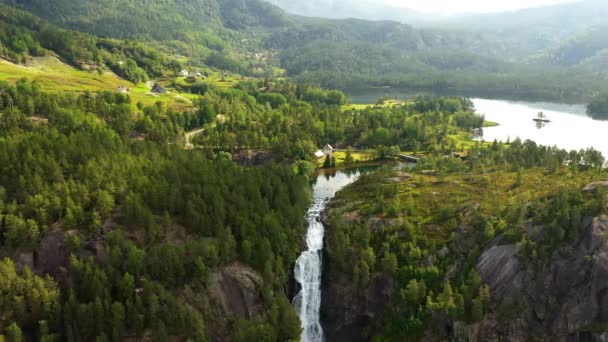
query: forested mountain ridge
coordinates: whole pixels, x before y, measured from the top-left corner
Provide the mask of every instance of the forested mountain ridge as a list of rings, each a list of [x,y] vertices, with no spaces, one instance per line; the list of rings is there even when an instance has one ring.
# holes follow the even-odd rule
[[[145,81],[150,77],[157,77],[167,73],[176,73],[181,66],[179,62],[166,56],[147,45],[143,43],[100,38],[84,33],[62,29],[50,24],[45,21],[26,12],[4,5],[0,5],[0,24],[0,56],[13,62],[21,63],[27,61],[29,57],[44,56],[49,52],[60,57],[66,62],[76,67],[92,71],[101,70],[106,67],[112,70],[124,78],[134,83]]]
[[[292,14],[310,17],[314,17],[338,19],[355,18],[369,20],[380,20],[378,21],[390,20],[398,22],[409,23],[417,22],[429,18],[411,9],[397,6],[392,6],[366,0],[360,0],[356,1],[348,0],[335,0],[323,1],[315,0],[303,1],[281,0],[267,0]]]
[[[512,51],[513,57],[528,55],[554,48],[596,26],[601,26],[605,24],[605,18],[608,13],[608,3],[604,0],[586,0],[554,5],[525,9],[509,12],[470,15],[458,17],[433,24],[444,28],[456,28],[460,30],[479,33],[491,40],[507,44],[515,51]]]
[[[117,1],[79,1],[63,0],[51,2],[36,0],[3,0],[7,4],[23,8],[52,22],[68,28],[109,37],[137,39],[182,40],[185,34],[207,29],[215,29],[225,26],[231,28],[243,28],[260,26],[272,27],[282,24],[287,20],[281,10],[262,1],[252,0],[223,0],[165,1],[161,2],[148,0],[134,2],[125,0]]]
[[[256,0],[199,0],[185,4],[174,1],[139,6],[127,0],[103,2],[64,0],[52,5],[34,0],[22,1],[2,0],[38,14],[56,24],[104,36],[145,39],[148,44],[179,60],[195,66],[206,65],[247,75],[274,75],[278,67],[283,68],[288,76],[304,82],[342,89],[388,86],[399,88],[444,92],[489,92],[490,96],[542,98],[553,100],[581,101],[588,89],[602,87],[605,79],[587,69],[557,69],[538,64],[525,65],[510,58],[511,46],[484,34],[442,29],[421,29],[394,22],[373,22],[361,20],[331,20],[289,16],[275,6]],[[107,18],[117,22],[106,23]]]

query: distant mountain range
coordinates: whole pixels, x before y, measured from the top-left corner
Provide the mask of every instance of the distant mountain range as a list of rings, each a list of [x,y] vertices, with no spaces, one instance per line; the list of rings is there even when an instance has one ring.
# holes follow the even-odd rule
[[[280,7],[289,13],[303,16],[336,19],[355,18],[369,20],[389,20],[407,23],[416,23],[428,20],[430,17],[418,12],[404,7],[383,5],[367,0],[308,0],[304,1],[292,0],[266,0],[271,3]]]

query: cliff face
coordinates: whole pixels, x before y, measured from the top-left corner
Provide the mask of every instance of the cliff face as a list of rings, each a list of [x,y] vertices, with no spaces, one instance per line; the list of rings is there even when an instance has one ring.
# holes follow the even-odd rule
[[[465,341],[469,342],[496,341],[529,341],[608,342],[608,216],[593,218],[587,218],[580,227],[581,237],[579,241],[557,251],[540,266],[527,261],[518,255],[519,247],[515,244],[501,245],[497,240],[486,248],[477,261],[477,269],[484,283],[489,284],[491,291],[490,311],[484,315],[482,321],[474,324],[452,321],[443,315],[435,315],[421,341]],[[373,276],[367,289],[359,290],[346,278],[332,272],[330,259],[326,256],[324,263],[322,322],[328,341],[367,341],[365,330],[390,304],[396,286],[389,280]]]
[[[390,304],[395,288],[392,280],[377,276],[371,279],[368,287],[362,291],[343,275],[331,273],[331,261],[324,252],[324,264],[322,286],[321,320],[326,340],[331,342],[344,341],[359,342],[366,341],[365,329],[372,320],[383,312],[386,306]]]
[[[473,325],[454,324],[452,339],[459,341],[526,341],[532,339],[544,341],[608,341],[608,269],[608,217],[603,216],[592,219],[587,219],[581,228],[582,238],[578,243],[554,253],[550,260],[539,269],[522,262],[517,255],[518,249],[517,245],[490,246],[479,259],[477,267],[482,279],[491,287],[493,313],[486,315],[481,323]]]

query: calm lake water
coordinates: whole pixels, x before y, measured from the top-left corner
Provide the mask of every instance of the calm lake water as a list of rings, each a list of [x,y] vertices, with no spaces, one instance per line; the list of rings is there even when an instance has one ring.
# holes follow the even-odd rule
[[[569,150],[574,149],[578,150],[592,147],[602,152],[603,156],[608,157],[608,121],[600,121],[594,120],[587,116],[585,105],[569,105],[549,103],[511,102],[513,101],[478,99],[472,99],[479,114],[484,114],[487,120],[499,123],[497,127],[484,128],[483,141],[502,141],[513,140],[518,137],[523,140],[529,139],[541,145],[554,146]],[[541,126],[532,120],[537,117],[537,112],[543,112],[551,122]]]
[[[498,127],[484,128],[483,140],[488,141],[498,140],[504,142],[518,138],[524,140],[528,139],[542,145],[555,146],[568,150],[574,149],[578,150],[592,147],[601,152],[608,159],[608,121],[600,121],[592,119],[586,115],[586,107],[582,105],[573,105],[553,103],[483,99],[464,94],[435,94],[428,92],[410,92],[393,89],[372,89],[359,92],[347,92],[353,103],[375,103],[380,97],[385,96],[396,99],[405,100],[418,95],[457,96],[464,96],[472,99],[478,112],[485,115],[487,120],[499,123]],[[539,126],[533,120],[539,112],[543,112],[551,122],[545,125]]]

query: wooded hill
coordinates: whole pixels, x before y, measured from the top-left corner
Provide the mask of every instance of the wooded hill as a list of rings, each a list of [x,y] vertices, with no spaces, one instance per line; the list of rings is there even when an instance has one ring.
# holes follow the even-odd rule
[[[556,100],[580,101],[595,89],[606,87],[605,77],[594,73],[595,68],[553,67],[540,62],[529,65],[513,54],[513,45],[492,35],[449,29],[420,29],[394,22],[374,22],[359,20],[337,20],[306,18],[288,15],[278,8],[259,0],[199,0],[186,3],[175,1],[135,3],[127,0],[113,1],[86,1],[64,0],[56,2],[2,0],[7,3],[26,9],[60,26],[107,37],[143,40],[168,54],[194,65],[207,65],[249,75],[275,75],[278,67],[284,69],[288,76],[307,82],[345,89],[387,86],[417,90],[475,93],[488,93],[493,96],[538,98]]]

